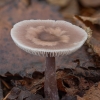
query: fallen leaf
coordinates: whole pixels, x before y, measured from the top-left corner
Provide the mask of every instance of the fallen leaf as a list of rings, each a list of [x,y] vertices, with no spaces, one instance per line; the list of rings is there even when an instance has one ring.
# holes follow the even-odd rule
[[[86,95],[85,93],[83,97],[77,97],[77,100],[100,100],[100,81],[99,83],[95,83],[86,93]]]
[[[65,87],[63,83],[62,79],[58,79],[57,82],[58,89],[61,91],[66,92]]]
[[[81,10],[80,13],[81,16],[89,16],[87,17],[91,16],[90,17],[94,15],[95,14],[97,10],[91,7],[86,8],[88,7],[86,7],[84,8],[79,9]]]
[[[94,0],[96,1],[92,0],[80,0],[81,4],[86,7],[95,7],[100,6],[100,0]]]
[[[22,90],[16,87],[14,87],[7,95],[3,100],[45,100],[41,95],[35,94],[37,95],[30,93],[32,92],[30,92],[26,90],[27,91],[23,90]]]
[[[77,96],[77,100],[86,100],[84,98]]]
[[[100,74],[100,69],[98,68],[91,67],[89,68],[84,68],[80,67],[79,69],[78,67],[74,69],[73,72],[74,75],[83,76],[87,78],[95,78],[95,79],[99,80],[99,75],[100,75],[99,72]],[[98,78],[98,79],[97,79],[97,78]]]
[[[70,95],[73,95],[77,93],[78,91],[78,83],[79,85],[78,81],[79,83],[78,79],[79,78],[77,78],[73,75],[66,75],[68,76],[64,76],[57,80],[58,89],[61,91],[65,92]],[[67,74],[67,73],[66,72],[66,74]]]
[[[78,77],[77,77],[73,75],[68,75],[63,77],[63,81],[66,85],[67,83],[70,88],[75,87],[73,88],[78,88],[79,82],[79,81]]]
[[[85,78],[81,77],[79,79],[80,83],[79,81],[80,85],[79,83],[79,89],[82,90],[88,90],[94,83],[91,81],[87,81]]]
[[[88,42],[87,43],[90,47],[91,45],[91,47],[95,53],[99,56],[100,56],[100,18],[99,17],[95,18],[87,17],[80,16],[76,16],[77,20],[78,18],[77,22],[79,19],[80,26],[82,26],[84,30],[85,29],[87,31],[88,35],[88,41],[87,39]],[[88,28],[89,26],[91,29],[91,30]],[[92,29],[92,33],[91,31]]]
[[[44,84],[44,78],[43,76],[40,80],[40,78],[35,79],[37,78],[33,79],[35,78],[32,79],[28,78],[24,78],[21,80],[16,80],[14,81],[14,85],[22,89],[25,88],[23,89],[31,91],[31,93],[35,93],[43,87],[44,86],[43,82]]]

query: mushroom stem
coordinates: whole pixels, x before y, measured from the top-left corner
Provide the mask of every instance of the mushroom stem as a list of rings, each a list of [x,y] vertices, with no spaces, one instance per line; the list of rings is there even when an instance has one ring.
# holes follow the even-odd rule
[[[47,58],[46,56],[46,63],[45,76],[45,83],[44,90],[46,99],[47,98],[49,98],[49,100],[59,100],[58,92],[56,78],[56,74],[55,61],[55,57],[50,57],[50,56],[49,54]]]

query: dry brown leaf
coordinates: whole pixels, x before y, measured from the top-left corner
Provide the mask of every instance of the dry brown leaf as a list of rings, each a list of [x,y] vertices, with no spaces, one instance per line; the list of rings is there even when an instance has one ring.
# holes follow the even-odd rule
[[[21,88],[21,89],[25,88],[24,89],[31,91],[31,93],[35,93],[39,90],[44,86],[44,77],[40,78],[42,79],[36,77],[36,78],[31,79],[27,78],[23,78],[22,80],[15,80],[14,85]]]
[[[77,100],[86,100],[84,98],[77,96]]]
[[[75,16],[79,19],[78,20],[82,22],[81,25],[82,27],[83,25],[83,27],[87,32],[89,34],[88,45],[92,47],[95,53],[97,53],[100,57],[100,18],[95,18],[87,17],[79,16],[81,17],[77,16]],[[92,31],[92,35],[91,32],[91,31],[86,27],[90,27]],[[85,27],[85,25],[86,25],[86,26]]]
[[[77,99],[78,100],[100,100],[100,81],[99,83],[95,83],[94,86],[91,87],[82,98],[78,96]]]
[[[82,90],[87,90],[94,84],[91,80],[91,82],[86,80],[85,78],[81,77],[78,79],[80,80],[79,89]]]
[[[96,78],[99,77],[98,80],[100,80],[100,70],[94,71],[96,70],[85,70],[81,68],[78,68],[74,70],[66,69],[57,71],[57,74],[58,78],[57,76],[58,89],[61,91],[70,95],[76,95],[78,93],[82,93],[80,92],[84,90],[85,91],[91,87],[94,83],[85,79],[79,76],[84,76],[88,79],[89,76],[89,79],[95,78],[94,82],[95,81],[97,81]],[[40,80],[40,75],[39,77],[35,76],[34,77],[33,79],[25,78],[21,80],[16,80],[14,86],[16,86],[20,88],[21,89],[28,90],[32,93],[36,93],[42,89],[44,85],[44,78],[43,76]],[[70,74],[71,73],[73,74]]]
[[[77,88],[79,84],[79,80],[77,76],[72,75],[68,75],[63,77],[63,82],[68,84],[68,85],[71,89],[72,87]]]
[[[44,99],[43,98],[41,95],[36,94],[36,95],[31,93],[31,92],[19,89],[20,88],[14,87],[7,95],[3,100],[46,100]]]
[[[95,83],[95,85],[90,88],[83,97],[85,100],[100,100],[100,81],[99,83]]]
[[[65,92],[66,92],[65,87],[62,81],[62,79],[58,79],[57,82],[58,90]]]
[[[65,92],[70,95],[73,95],[77,93],[78,91],[78,83],[79,85],[78,81],[79,82],[77,77],[76,77],[73,75],[66,75],[68,76],[64,76],[57,80],[58,89],[61,91]]]
[[[78,93],[80,91],[78,89],[74,88],[65,88],[67,94],[68,93],[70,95],[74,95]]]
[[[85,7],[87,8],[82,8],[80,12],[80,15],[83,16],[91,16],[96,13],[97,10],[93,8],[88,7],[90,8]]]
[[[47,0],[49,3],[59,6],[63,7],[68,5],[70,1],[71,0]]]
[[[90,24],[100,24],[100,18],[93,17],[89,17],[79,16],[81,19],[81,21],[82,19],[85,24],[86,25],[90,27],[92,28],[94,26]],[[90,26],[90,25],[91,25],[92,26]]]
[[[16,86],[17,86],[23,89],[24,88],[27,90],[31,91],[31,93],[35,93],[39,90],[44,86],[44,77],[42,75],[38,77],[38,73],[33,74],[36,75],[32,78],[34,79],[24,78],[21,80],[16,80],[13,82],[15,87]],[[59,90],[64,91],[65,93],[65,91],[64,87],[62,83],[62,79],[65,75],[66,76],[67,73],[61,70],[62,71],[58,71],[57,74],[57,81]],[[41,77],[41,78],[40,79],[40,77]]]
[[[73,70],[74,75],[83,76],[87,78],[93,78],[99,81],[100,80],[99,76],[100,78],[99,74],[100,76],[100,69],[98,67],[98,69],[93,67],[87,68],[78,67]]]
[[[91,29],[92,25],[91,27],[91,22],[87,21],[85,24],[83,20],[80,16],[75,15],[73,18],[74,18],[76,24],[81,27],[86,31],[88,35],[87,41],[88,45],[90,41],[92,36],[92,30]]]
[[[57,78],[58,88],[60,91],[67,92],[67,93],[72,95],[78,92],[78,86],[82,91],[83,88],[80,87],[83,87],[83,84],[80,84],[83,82],[80,81],[81,79],[79,81],[79,78],[73,75],[68,75],[67,70],[66,72],[61,70],[62,71],[59,71],[57,72],[57,76],[60,76],[58,77]],[[40,79],[30,79],[26,78],[22,80],[16,80],[15,82],[15,86],[21,86],[19,87],[23,89],[24,88],[27,90],[31,91],[31,93],[35,93],[39,90],[45,85],[43,85],[44,83],[44,78]],[[80,83],[78,82],[82,82],[81,83]],[[87,88],[84,88],[84,90],[85,89]]]
[[[83,6],[88,7],[95,7],[100,6],[100,0],[79,0]]]

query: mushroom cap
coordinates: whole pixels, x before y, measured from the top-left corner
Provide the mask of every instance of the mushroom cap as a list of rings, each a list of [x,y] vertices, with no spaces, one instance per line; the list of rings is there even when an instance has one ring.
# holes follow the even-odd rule
[[[51,57],[56,56],[61,56],[71,54],[71,53],[76,51],[77,50],[83,45],[87,38],[87,34],[83,29],[68,22],[64,21],[57,20],[59,21],[51,20],[25,20],[20,22],[19,22],[16,24],[14,26],[11,30],[11,36],[16,45],[23,50],[31,54],[42,56],[48,56],[48,53]]]

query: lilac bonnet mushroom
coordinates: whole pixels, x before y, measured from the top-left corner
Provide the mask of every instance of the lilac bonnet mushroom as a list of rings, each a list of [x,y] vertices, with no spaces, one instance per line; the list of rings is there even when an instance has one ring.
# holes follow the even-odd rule
[[[80,48],[83,45],[87,38],[87,33],[82,29],[81,28],[70,23],[65,21],[63,21],[57,20],[59,21],[51,20],[26,20],[19,22],[16,24],[14,26],[11,30],[11,36],[16,45],[23,50],[31,54],[41,56],[45,56],[46,58],[45,78],[45,82],[44,87],[45,97],[50,99],[51,100],[59,100],[57,85],[56,78],[56,72],[55,57],[59,56],[68,55],[74,52]]]

